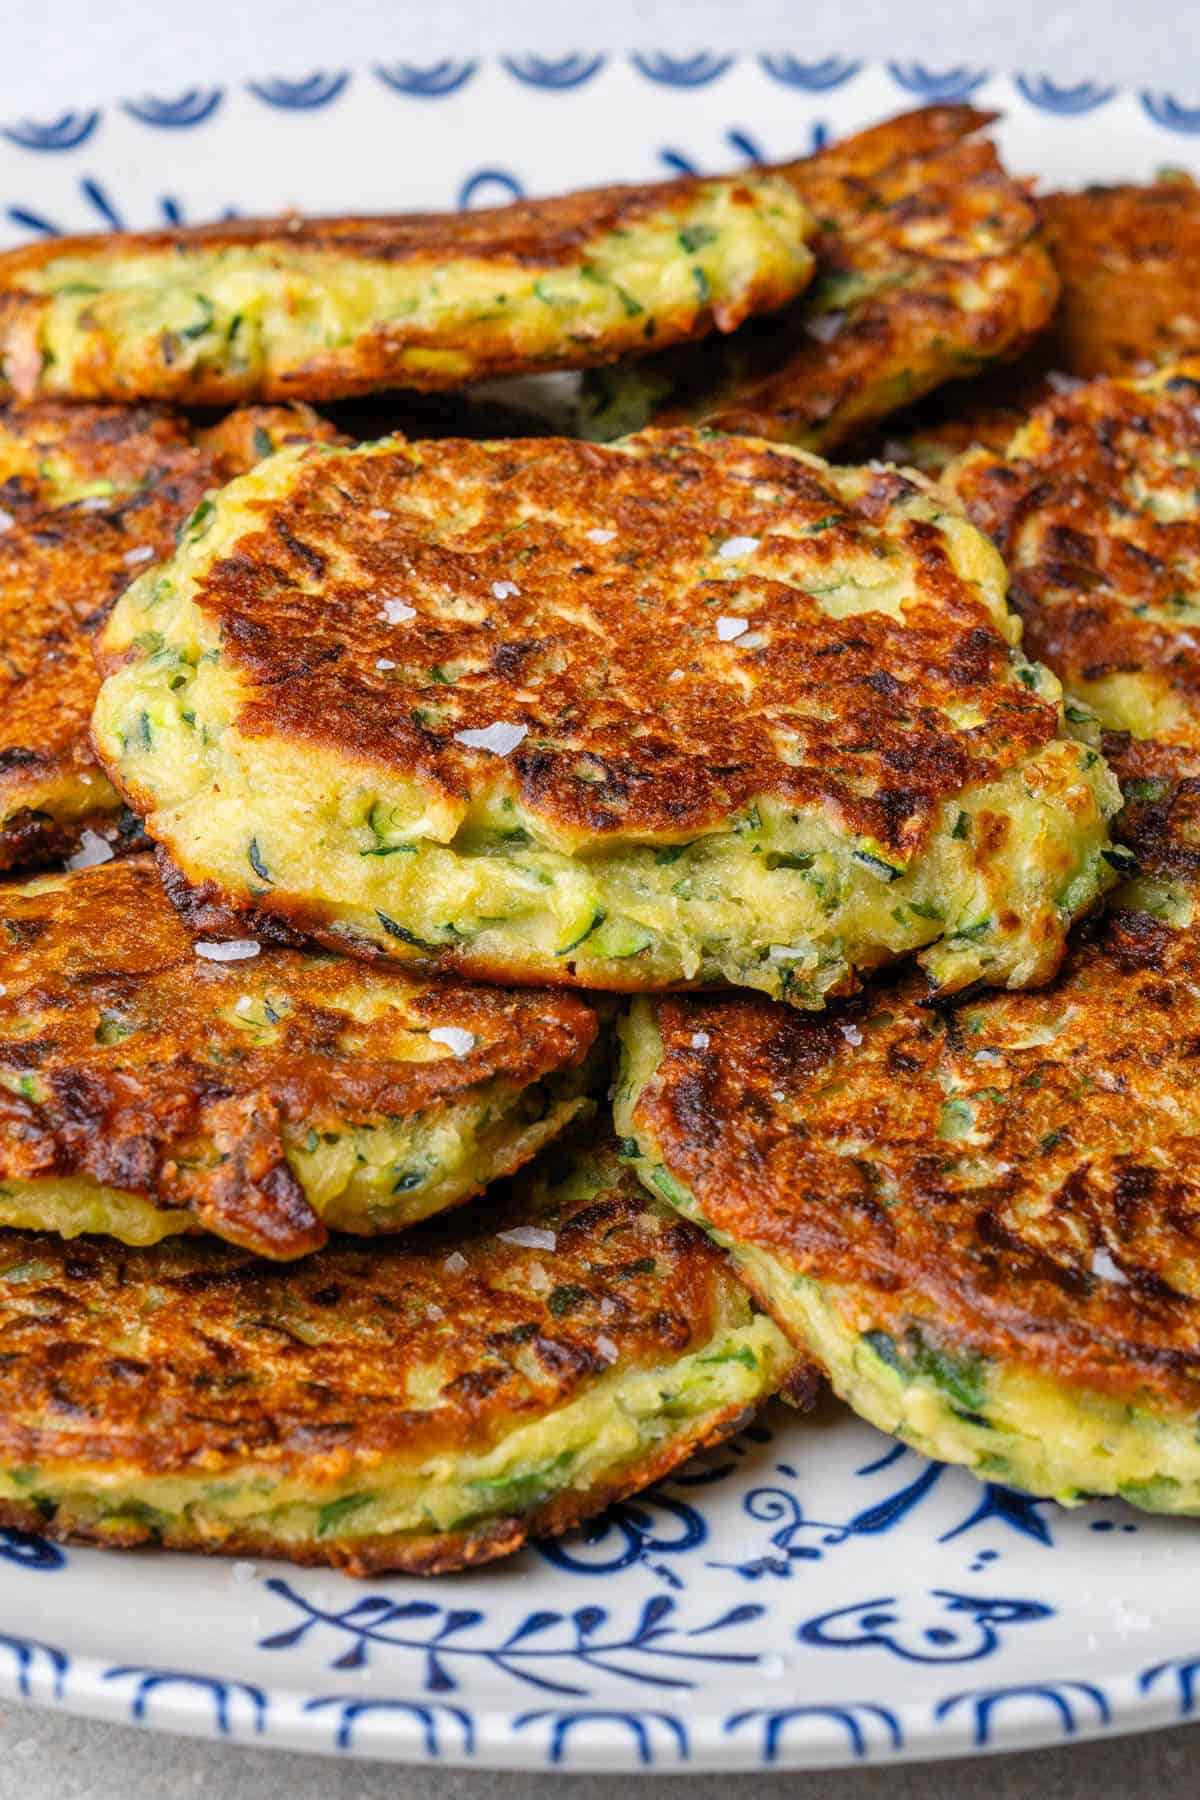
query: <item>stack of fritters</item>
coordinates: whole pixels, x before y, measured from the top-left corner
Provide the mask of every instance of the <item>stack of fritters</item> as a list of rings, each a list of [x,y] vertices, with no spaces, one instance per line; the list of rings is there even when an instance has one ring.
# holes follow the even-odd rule
[[[0,351],[12,401],[0,422],[0,867],[69,864],[0,886],[0,1519],[99,1542],[262,1552],[360,1570],[457,1568],[567,1526],[663,1474],[778,1392],[806,1402],[819,1368],[863,1415],[940,1455],[1059,1498],[1113,1490],[1168,1511],[1200,1508],[1200,1465],[1186,1423],[1200,1350],[1192,1309],[1189,1070],[1200,747],[1189,720],[1198,379],[1189,365],[1129,380],[1129,358],[1179,346],[1183,315],[1124,321],[1082,267],[1097,221],[1061,200],[1048,234],[968,107],[933,107],[774,170],[577,195],[461,217],[266,222],[44,245],[0,259]],[[873,461],[835,468],[821,460],[923,393],[1028,350],[1013,379],[1051,404],[934,480]],[[467,382],[585,368],[580,437],[499,435]],[[993,391],[972,385],[959,415],[899,422],[929,468],[995,427]],[[1071,345],[1069,377],[1110,342],[1125,380],[1062,394],[1051,346]],[[615,1135],[606,1100],[613,1019],[623,1042]],[[329,422],[302,403],[383,395]],[[161,404],[244,407],[198,421]],[[435,390],[436,415],[388,393]]]

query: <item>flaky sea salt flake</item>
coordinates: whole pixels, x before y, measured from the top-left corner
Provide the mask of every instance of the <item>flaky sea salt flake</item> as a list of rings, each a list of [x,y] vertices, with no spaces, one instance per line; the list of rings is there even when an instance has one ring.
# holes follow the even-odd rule
[[[531,1226],[519,1226],[496,1234],[504,1242],[527,1248],[552,1251],[556,1248],[557,1236],[553,1230]]]
[[[501,722],[496,722],[486,727],[463,730],[453,734],[456,741],[467,747],[481,749],[501,757],[509,755],[520,744],[527,734],[527,726]]]
[[[235,939],[226,941],[196,941],[193,946],[195,954],[203,959],[215,962],[230,962],[249,959],[255,957],[260,953],[262,946],[258,940],[250,939]]]
[[[65,867],[72,872],[101,865],[113,859],[114,853],[112,846],[101,836],[90,829],[85,828],[81,833],[79,850],[66,859]]]

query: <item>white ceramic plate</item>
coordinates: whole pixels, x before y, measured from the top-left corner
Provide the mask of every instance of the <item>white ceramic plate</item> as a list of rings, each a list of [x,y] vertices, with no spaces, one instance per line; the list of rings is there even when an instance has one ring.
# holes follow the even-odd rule
[[[1172,1722],[1192,1713],[1200,1650],[1194,1603],[1200,1526],[1152,1520],[1111,1503],[1068,1513],[932,1464],[832,1409],[814,1423],[777,1414],[682,1477],[613,1512],[593,1530],[463,1578],[351,1580],[274,1566],[59,1549],[17,1533],[0,1533],[0,1692],[96,1716],[254,1743],[408,1760],[582,1769],[799,1766],[1008,1748]],[[311,211],[486,203],[529,192],[784,156],[927,98],[966,98],[1004,110],[1003,143],[1012,165],[1055,184],[1149,176],[1158,166],[1200,162],[1200,104],[1096,83],[1062,87],[1045,77],[772,56],[645,55],[387,65],[130,102],[0,129],[0,231],[8,238],[295,206]]]

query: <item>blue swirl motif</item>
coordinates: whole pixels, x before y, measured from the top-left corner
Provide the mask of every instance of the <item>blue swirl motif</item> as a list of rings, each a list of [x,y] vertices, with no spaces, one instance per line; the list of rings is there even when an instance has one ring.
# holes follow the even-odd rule
[[[736,1562],[713,1562],[708,1566],[731,1570],[750,1582],[768,1577],[790,1579],[797,1562],[821,1560],[828,1551],[860,1537],[880,1535],[894,1528],[925,1500],[950,1472],[946,1465],[929,1462],[903,1445],[894,1445],[885,1454],[855,1471],[860,1478],[870,1477],[903,1463],[906,1477],[901,1484],[857,1511],[846,1521],[833,1521],[808,1516],[798,1495],[788,1487],[763,1485],[748,1490],[742,1502],[747,1517],[756,1523],[773,1525],[765,1550]],[[988,1482],[969,1514],[938,1536],[938,1543],[947,1543],[993,1519],[1049,1547],[1052,1535],[1041,1510],[1053,1504]],[[798,1477],[796,1469],[781,1462],[776,1471],[792,1481]]]
[[[137,100],[128,100],[122,103],[123,109],[127,114],[140,122],[156,128],[181,129],[199,126],[211,118],[221,104],[224,94],[221,88],[206,89],[190,89],[173,98],[143,97]]]
[[[1043,75],[1036,76],[1018,75],[1015,79],[1015,85],[1019,93],[1034,107],[1064,117],[1081,116],[1106,104],[1115,96],[1117,88],[1087,81],[1062,85]]]
[[[1168,95],[1143,91],[1140,96],[1142,108],[1154,122],[1172,131],[1187,134],[1200,133],[1200,106],[1185,105]]]
[[[503,66],[514,78],[526,85],[546,90],[563,91],[578,88],[592,79],[606,64],[606,55],[589,55],[574,53],[555,59],[549,59],[532,54],[502,58]]]
[[[806,63],[789,54],[763,54],[759,58],[760,65],[771,78],[783,84],[809,92],[827,92],[842,86],[857,76],[864,66],[862,62],[830,56],[818,62]]]
[[[102,1679],[107,1682],[131,1682],[130,1718],[133,1723],[146,1723],[151,1713],[154,1697],[162,1691],[181,1688],[209,1702],[214,1732],[222,1737],[261,1736],[266,1729],[268,1698],[264,1690],[252,1683],[183,1671],[159,1669],[137,1665],[118,1665],[105,1670]],[[240,1729],[243,1721],[250,1727],[248,1733]]]
[[[617,1505],[566,1538],[540,1541],[534,1546],[546,1561],[573,1574],[592,1575],[613,1573],[641,1563],[677,1591],[685,1585],[678,1574],[659,1558],[684,1554],[705,1544],[710,1531],[704,1517],[696,1508],[661,1489],[652,1489],[635,1499]]]
[[[79,183],[79,191],[87,207],[107,229],[118,231],[126,229],[126,220],[104,185],[93,177],[82,177]],[[47,237],[63,236],[64,227],[41,213],[25,207],[13,206],[7,209],[6,216],[9,222],[24,231]],[[184,223],[184,210],[175,196],[162,195],[158,201],[158,209],[162,223],[170,227]],[[236,209],[229,207],[220,215],[225,218],[237,217]]]
[[[315,72],[303,80],[269,79],[247,83],[248,90],[257,98],[270,106],[286,110],[313,110],[327,106],[343,92],[350,80],[349,71]]]
[[[445,1751],[466,1758],[474,1755],[476,1746],[474,1716],[464,1709],[446,1702],[422,1702],[386,1699],[354,1699],[341,1696],[319,1696],[306,1701],[303,1709],[306,1714],[331,1713],[335,1719],[334,1748],[347,1753],[354,1747],[355,1730],[360,1719],[374,1717],[382,1719],[399,1716],[410,1719],[421,1727],[424,1754],[428,1760],[439,1760]],[[453,1740],[447,1744],[444,1732]]]
[[[1055,1609],[1043,1602],[1001,1597],[979,1597],[939,1589],[903,1601],[890,1595],[841,1607],[804,1622],[797,1630],[797,1640],[811,1646],[834,1649],[883,1648],[905,1661],[924,1664],[973,1662],[988,1657],[1000,1646],[1000,1629],[1055,1617]]]
[[[630,59],[634,67],[646,78],[660,84],[682,88],[695,88],[708,85],[717,80],[729,70],[736,59],[731,55],[720,55],[705,51],[699,51],[690,55],[674,56],[664,51],[633,53]]]
[[[712,1488],[740,1471],[742,1460],[756,1448],[771,1442],[774,1433],[761,1419],[719,1446],[699,1453],[669,1479],[610,1509],[563,1538],[535,1542],[533,1547],[553,1566],[577,1575],[611,1574],[640,1563],[674,1589],[682,1589],[684,1582],[661,1558],[686,1554],[706,1544],[710,1530],[702,1512],[678,1492]]]
[[[374,66],[374,74],[388,88],[408,96],[424,98],[443,98],[463,88],[477,72],[478,64],[471,60],[458,61],[444,59],[423,67],[407,63],[379,64]]]
[[[55,120],[46,123],[24,120],[0,129],[0,135],[21,148],[42,152],[65,151],[79,147],[91,137],[99,124],[101,114],[97,109],[85,112],[66,112]]]
[[[532,1725],[546,1727],[548,1760],[553,1766],[565,1763],[569,1735],[573,1729],[590,1724],[617,1725],[627,1730],[639,1764],[650,1767],[659,1761],[658,1748],[660,1741],[672,1752],[669,1761],[684,1763],[691,1757],[688,1732],[684,1721],[674,1714],[656,1710],[625,1711],[618,1709],[591,1709],[568,1711],[543,1710],[518,1715],[512,1722],[513,1732],[519,1732]]]
[[[2,1528],[0,1532],[0,1558],[32,1571],[45,1572],[61,1570],[69,1561],[65,1551],[42,1536],[14,1528]]]
[[[608,1608],[586,1605],[568,1613],[536,1609],[500,1639],[489,1633],[486,1615],[473,1608],[451,1608],[432,1601],[394,1601],[381,1594],[366,1595],[340,1610],[324,1608],[299,1593],[283,1578],[271,1577],[264,1586],[301,1613],[300,1622],[259,1641],[263,1650],[289,1650],[315,1633],[331,1631],[339,1648],[329,1667],[345,1672],[367,1667],[372,1653],[402,1654],[421,1663],[424,1692],[438,1694],[456,1690],[460,1683],[451,1665],[482,1663],[520,1683],[570,1697],[587,1698],[590,1690],[577,1684],[581,1676],[597,1674],[665,1688],[690,1689],[701,1665],[755,1665],[759,1660],[758,1652],[711,1648],[700,1641],[763,1617],[762,1606],[746,1605],[727,1609],[709,1621],[694,1626],[676,1617],[676,1601],[661,1594],[646,1601],[631,1628],[614,1622]]]
[[[457,196],[456,205],[461,210],[506,204],[523,197],[524,191],[522,183],[511,172],[498,168],[482,168],[463,180]]]
[[[759,1725],[762,1733],[761,1758],[765,1764],[776,1764],[789,1725],[829,1718],[842,1727],[851,1753],[855,1760],[862,1760],[878,1749],[895,1752],[903,1748],[903,1733],[895,1712],[876,1703],[848,1702],[842,1705],[806,1704],[773,1708],[750,1709],[730,1715],[724,1722],[723,1731],[734,1736],[748,1726]]]
[[[948,1697],[934,1708],[933,1717],[937,1724],[944,1724],[961,1708],[971,1709],[973,1747],[982,1748],[992,1742],[992,1718],[1005,1706],[1015,1702],[1024,1702],[1026,1711],[1031,1701],[1043,1702],[1057,1718],[1062,1736],[1075,1736],[1082,1723],[1101,1727],[1111,1724],[1111,1708],[1103,1689],[1090,1682],[1068,1680],[1055,1683],[1034,1683],[965,1691]]]
[[[959,65],[942,70],[934,70],[918,62],[905,63],[892,61],[887,64],[888,73],[901,88],[928,101],[962,101],[969,97],[988,81],[991,72]]]
[[[732,127],[725,131],[725,140],[734,151],[748,163],[758,163],[766,160],[764,150],[756,139],[742,128]],[[659,150],[659,159],[673,175],[692,175],[702,173],[701,167],[691,156],[675,147],[669,146]],[[823,127],[813,127],[813,132],[823,131]]]

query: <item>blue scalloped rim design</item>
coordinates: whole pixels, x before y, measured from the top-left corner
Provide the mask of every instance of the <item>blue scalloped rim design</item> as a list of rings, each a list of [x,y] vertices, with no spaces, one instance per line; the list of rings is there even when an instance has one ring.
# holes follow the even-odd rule
[[[32,1615],[24,1603],[0,1628],[0,1693],[149,1727],[178,1727],[236,1741],[467,1764],[591,1768],[761,1767],[876,1760],[1060,1740],[1195,1717],[1200,1707],[1200,1650],[1098,1680],[1088,1659],[1051,1679],[1016,1680],[1043,1641],[1042,1663],[1055,1667],[1054,1626],[1072,1628],[1071,1604],[1053,1605],[1036,1572],[1059,1547],[1059,1510],[991,1483],[977,1487],[899,1444],[886,1444],[853,1471],[846,1508],[809,1505],[801,1469],[773,1458],[772,1431],[762,1422],[672,1480],[613,1509],[578,1533],[526,1552],[543,1599],[465,1602],[462,1587],[379,1583],[326,1590],[284,1570],[252,1578],[253,1659],[234,1677],[196,1669],[86,1658],[16,1623]],[[1200,95],[1124,94],[1112,84],[897,60],[883,65],[778,50],[740,56],[643,50],[625,56],[586,53],[377,61],[372,67],[201,88],[0,126],[0,138],[30,160],[85,151],[52,202],[6,203],[8,222],[33,235],[55,235],[64,190],[96,229],[127,224],[117,183],[88,171],[93,147],[114,115],[157,137],[223,127],[235,104],[294,117],[351,105],[365,82],[413,109],[454,102],[485,76],[511,85],[514,104],[562,109],[606,71],[646,84],[649,108],[692,93],[706,108],[739,66],[810,103],[796,134],[816,148],[828,134],[822,96],[839,95],[865,76],[891,87],[898,105],[1013,96],[1021,106],[1068,125],[1130,101],[1163,139],[1200,138]],[[56,1590],[84,1565],[35,1534],[0,1530],[0,1572],[20,1593]],[[852,1673],[847,1696],[822,1701],[804,1678],[771,1690],[767,1626],[800,1654]],[[523,182],[501,153],[463,172],[456,198],[464,208],[520,198]],[[747,162],[765,154],[753,110],[730,123],[718,112],[722,149]],[[938,1585],[905,1589],[903,1545],[911,1540],[934,1555]],[[654,139],[664,175],[700,168],[694,148]],[[1143,1529],[1119,1509],[1099,1508],[1082,1530],[1118,1535]],[[891,1700],[887,1672],[926,1672],[925,1699]],[[715,1531],[708,1502],[715,1490],[736,1497],[736,1530]],[[814,1604],[812,1582],[835,1567],[839,1603]],[[165,225],[183,222],[182,199],[163,191],[154,208]],[[1008,1551],[1021,1551],[1021,1574],[1000,1579]],[[898,1554],[862,1555],[895,1531]]]
[[[456,95],[479,73],[478,60],[445,58],[425,64],[414,62],[377,63],[367,71],[316,71],[300,79],[266,78],[244,83],[244,91],[265,106],[280,110],[311,111],[326,108],[346,98],[355,82],[372,78],[403,98],[433,101]],[[568,94],[593,80],[616,57],[581,52],[550,58],[529,52],[499,58],[499,65],[515,83],[547,93]],[[743,58],[700,49],[689,55],[645,50],[628,53],[627,64],[649,83],[680,89],[708,88],[720,83]],[[932,68],[918,62],[893,60],[884,67],[898,94],[926,102],[964,101],[976,95],[996,72],[966,65]],[[1121,90],[1093,80],[1062,85],[1046,74],[1025,72],[1006,77],[1026,104],[1059,117],[1078,117],[1109,104]],[[774,81],[812,95],[832,91],[854,80],[868,66],[861,61],[830,56],[810,62],[788,51],[760,52],[751,57]],[[152,129],[186,129],[205,125],[222,104],[227,91],[210,87],[164,97],[145,96],[120,103],[121,111]],[[23,149],[45,154],[75,149],[90,140],[103,121],[101,109],[66,113],[49,121],[22,120],[0,127],[0,135]],[[1147,117],[1165,130],[1186,135],[1200,134],[1200,98],[1186,100],[1148,89],[1137,96]]]

